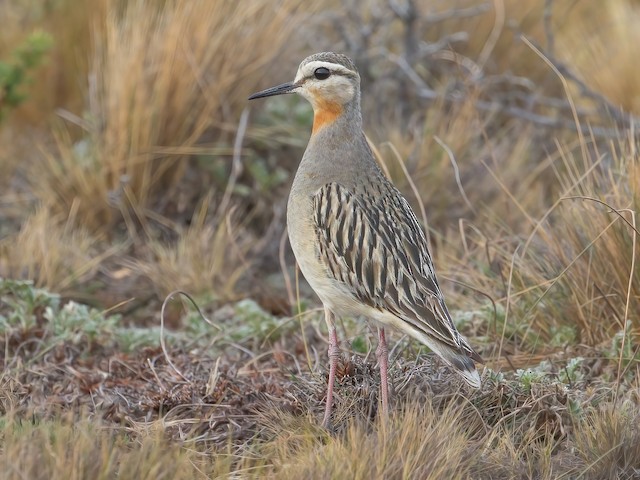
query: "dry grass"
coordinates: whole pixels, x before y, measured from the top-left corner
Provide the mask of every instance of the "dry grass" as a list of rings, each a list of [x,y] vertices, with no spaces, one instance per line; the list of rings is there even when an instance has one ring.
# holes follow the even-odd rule
[[[234,473],[245,478],[449,478],[633,478],[638,464],[637,423],[640,416],[634,384],[616,402],[613,391],[590,375],[588,361],[583,364],[584,379],[570,385],[558,380],[558,375],[540,376],[530,384],[521,379],[485,376],[482,390],[472,393],[460,388],[460,379],[428,357],[414,361],[393,361],[392,373],[396,390],[394,411],[389,420],[371,416],[379,400],[361,386],[379,383],[372,366],[357,356],[342,362],[337,386],[338,402],[333,435],[319,427],[326,375],[317,375],[291,361],[295,355],[261,355],[260,359],[234,348],[220,350],[221,344],[196,352],[174,347],[168,352],[175,367],[190,381],[183,381],[155,347],[129,354],[103,349],[92,352],[89,362],[76,353],[86,346],[65,341],[53,347],[54,356],[40,356],[24,370],[16,364],[4,369],[2,404],[5,412],[0,463],[10,466],[7,478],[36,475],[36,465],[51,478],[71,478],[75,475],[118,475],[125,478],[152,478],[166,471],[171,478],[195,477],[216,478]],[[293,353],[290,338],[280,346]]]
[[[325,478],[382,479],[419,478],[428,479],[469,477],[472,465],[478,460],[477,442],[473,441],[474,427],[469,425],[469,418],[464,418],[460,408],[451,407],[437,413],[431,407],[409,404],[403,412],[398,412],[385,422],[380,422],[373,428],[356,420],[352,421],[344,434],[334,440],[311,436],[311,444],[304,444],[305,433],[292,428],[287,429],[290,433],[277,439],[275,447],[279,458],[278,465],[278,478]],[[307,432],[313,431],[309,424]],[[311,435],[306,433],[307,441]]]
[[[639,248],[636,213],[639,205],[633,194],[638,185],[635,171],[638,157],[622,144],[623,152],[596,152],[586,160],[584,168],[576,168],[577,160],[568,159],[567,172],[561,180],[564,194],[548,211],[548,217],[539,219],[541,226],[538,232],[532,232],[531,251],[520,252],[528,264],[523,271],[528,272],[535,269],[540,275],[529,280],[524,288],[539,285],[534,304],[527,307],[532,311],[536,303],[546,303],[546,295],[564,298],[564,302],[552,302],[546,309],[538,309],[538,315],[546,316],[546,328],[537,322],[532,322],[542,334],[542,341],[550,339],[549,326],[568,325],[576,329],[577,341],[593,344],[609,339],[613,333],[626,329],[627,321],[632,320],[633,329],[637,332],[640,327],[633,319],[640,306],[640,279],[637,266]],[[593,172],[582,171],[593,166]],[[633,137],[630,142],[638,141]]]
[[[405,163],[407,170],[420,195],[421,200],[427,208],[429,226],[441,232],[451,228],[458,229],[457,221],[461,218],[472,222],[482,230],[481,220],[498,212],[508,215],[509,233],[517,232],[530,224],[530,215],[544,207],[544,195],[523,195],[519,200],[519,205],[512,205],[504,191],[525,191],[529,188],[537,190],[541,188],[552,190],[553,186],[549,184],[550,172],[549,168],[550,160],[535,157],[542,152],[532,147],[531,127],[518,123],[504,126],[500,132],[491,135],[493,118],[476,110],[472,98],[450,111],[435,107],[428,111],[424,123],[408,134],[390,126],[388,142],[380,144],[379,148],[396,183],[403,186],[417,206],[417,200],[410,190],[405,176],[399,167],[400,160]]]
[[[572,63],[587,83],[607,97],[613,104],[618,105],[625,110],[636,114],[640,113],[640,78],[635,61],[637,57],[634,47],[640,40],[640,33],[636,27],[640,19],[637,3],[615,1],[604,4],[579,5],[586,2],[580,2],[576,5],[579,10],[587,10],[583,16],[584,21],[573,25],[571,35],[564,35],[559,41],[560,53]],[[607,68],[599,68],[605,62]]]
[[[122,431],[114,430],[106,426],[85,420],[75,421],[70,417],[61,420],[41,423],[36,425],[18,420],[8,420],[3,426],[3,446],[0,461],[4,471],[0,475],[3,479],[72,479],[95,478],[178,479],[211,478],[223,478],[230,474],[232,463],[221,454],[215,463],[208,461],[193,449],[171,443],[162,437],[161,431],[135,440]]]
[[[69,218],[65,219],[45,208],[40,208],[27,218],[18,232],[0,241],[0,277],[34,279],[37,286],[52,289],[65,294],[75,293],[80,294],[78,290],[81,284],[94,277],[101,263],[107,258],[116,254],[121,249],[117,244],[107,250],[102,250],[101,239],[76,225],[72,211]]]
[[[196,152],[212,154],[229,152],[209,147],[195,148],[205,134],[215,139],[220,136],[229,123],[234,124],[248,92],[258,87],[259,78],[252,74],[264,67],[283,46],[292,33],[290,18],[299,6],[295,1],[286,2],[274,14],[267,4],[246,6],[224,1],[168,2],[162,6],[143,0],[136,0],[121,8],[120,2],[107,2],[106,13],[94,36],[87,90],[87,115],[76,120],[88,135],[80,144],[66,135],[59,136],[59,151],[48,155],[48,160],[33,171],[32,180],[38,199],[64,212],[77,201],[79,221],[93,229],[111,229],[120,218],[119,209],[130,210],[146,219],[145,209],[172,192],[184,173],[186,157]],[[255,48],[268,39],[270,54]],[[250,21],[253,35],[246,35],[245,26]]]
[[[219,216],[214,221],[207,221],[211,199],[210,194],[203,201],[195,212],[188,228],[182,232],[178,232],[178,239],[174,242],[150,241],[149,246],[149,259],[137,259],[133,268],[149,278],[154,286],[159,297],[163,298],[173,290],[182,290],[198,295],[213,292],[213,299],[217,302],[226,302],[238,297],[237,284],[248,267],[245,258],[253,241],[249,238],[238,238],[238,235],[247,237],[244,225],[240,225],[230,212],[225,217]]]
[[[575,449],[584,462],[585,468],[582,473],[588,478],[610,478],[623,477],[632,478],[640,473],[640,441],[637,421],[639,413],[636,407],[627,406],[619,411],[615,411],[608,409],[594,412],[581,421],[576,431]]]
[[[465,278],[466,282],[499,295],[495,300],[511,308],[511,317],[505,321],[512,335],[511,339],[519,349],[544,349],[575,342],[597,345],[624,330],[626,335],[635,335],[640,327],[634,319],[640,297],[637,261],[639,249],[637,240],[638,232],[635,215],[638,207],[634,192],[637,184],[637,157],[633,145],[637,140],[632,136],[628,142],[604,151],[585,149],[582,158],[559,147],[560,163],[554,164],[559,189],[555,202],[544,211],[531,218],[518,242],[502,243],[497,233],[483,235],[474,232],[465,239],[465,245],[475,249],[476,263],[489,254],[494,274],[484,276],[482,283],[475,283],[473,278]],[[528,193],[514,190],[509,195],[518,209],[522,206],[521,200]],[[483,251],[487,238],[493,244]],[[499,232],[499,223],[493,232]]]

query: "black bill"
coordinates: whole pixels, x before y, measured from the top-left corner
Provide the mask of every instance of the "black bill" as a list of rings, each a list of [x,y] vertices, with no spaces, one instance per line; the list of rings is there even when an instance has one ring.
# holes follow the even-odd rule
[[[283,94],[291,93],[298,86],[293,83],[286,83],[280,85],[269,88],[259,92],[255,93],[248,97],[248,101],[249,100],[266,97]]]

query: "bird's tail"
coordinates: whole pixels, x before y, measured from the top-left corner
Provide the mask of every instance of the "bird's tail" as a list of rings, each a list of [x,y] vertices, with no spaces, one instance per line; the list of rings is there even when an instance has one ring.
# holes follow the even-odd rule
[[[445,362],[459,373],[470,386],[478,389],[481,385],[481,380],[473,361],[484,364],[484,361],[478,353],[473,350],[464,337],[458,336],[459,346],[454,347],[430,336],[421,334],[411,330],[407,331],[418,339],[435,353],[441,357]]]
[[[460,374],[469,385],[475,388],[479,388],[481,385],[481,380],[475,366],[474,360],[483,363],[482,359],[476,352],[469,348],[469,352],[463,351],[457,351],[449,347],[441,345],[438,352],[442,358]]]

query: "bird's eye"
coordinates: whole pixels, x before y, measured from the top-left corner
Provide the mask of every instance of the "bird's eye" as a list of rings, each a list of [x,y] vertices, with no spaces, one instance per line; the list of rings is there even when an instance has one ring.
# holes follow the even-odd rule
[[[319,67],[314,71],[314,75],[316,79],[321,80],[327,79],[330,75],[331,73],[329,69],[324,67]]]

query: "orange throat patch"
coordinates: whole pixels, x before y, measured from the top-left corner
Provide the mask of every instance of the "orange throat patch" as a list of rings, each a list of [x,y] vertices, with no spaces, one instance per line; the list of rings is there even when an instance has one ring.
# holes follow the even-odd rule
[[[317,133],[322,128],[333,123],[343,112],[342,105],[336,102],[323,100],[316,103],[312,133],[313,134]]]

